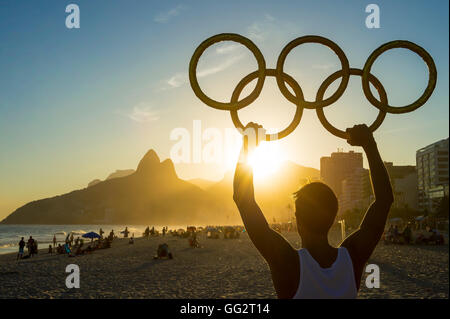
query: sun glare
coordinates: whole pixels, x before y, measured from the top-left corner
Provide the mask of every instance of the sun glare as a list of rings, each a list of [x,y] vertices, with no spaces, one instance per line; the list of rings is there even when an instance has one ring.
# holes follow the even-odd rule
[[[281,165],[284,159],[283,155],[279,146],[272,142],[262,142],[254,151],[249,157],[249,164],[252,166],[255,178],[259,179],[263,179],[277,172]]]

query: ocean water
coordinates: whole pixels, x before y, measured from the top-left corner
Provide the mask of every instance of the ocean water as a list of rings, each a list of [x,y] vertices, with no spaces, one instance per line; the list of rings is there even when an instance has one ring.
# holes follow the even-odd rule
[[[47,248],[52,243],[54,234],[55,235],[58,243],[64,243],[66,237],[69,233],[74,232],[74,238],[81,237],[82,234],[93,231],[99,233],[100,227],[105,232],[104,236],[109,234],[112,229],[119,238],[123,236],[120,232],[124,230],[126,226],[130,232],[129,237],[134,233],[134,237],[141,237],[147,225],[0,225],[0,254],[10,253],[18,251],[18,244],[22,236],[26,242],[30,236],[37,240],[39,249]],[[169,229],[187,228],[185,226],[172,226],[168,225]],[[154,226],[156,230],[161,231],[163,226]],[[149,225],[151,229],[154,225]]]

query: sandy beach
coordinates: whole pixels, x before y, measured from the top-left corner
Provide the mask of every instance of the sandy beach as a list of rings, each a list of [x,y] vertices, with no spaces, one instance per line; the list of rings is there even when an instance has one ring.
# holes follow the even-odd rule
[[[192,298],[276,298],[271,281],[268,267],[245,233],[238,239],[206,239],[202,233],[199,237],[202,248],[196,249],[190,248],[186,239],[169,236],[146,239],[137,237],[134,245],[128,244],[128,239],[115,239],[112,248],[95,251],[91,254],[70,258],[65,255],[49,255],[46,250],[40,250],[38,256],[17,262],[15,254],[0,255],[0,298]],[[405,246],[380,244],[376,249],[370,261],[380,266],[381,276],[381,286],[378,290],[365,288],[363,277],[359,298],[449,298],[448,245],[440,246]],[[68,289],[65,285],[66,276],[65,269],[68,264],[77,264],[80,269],[80,289]],[[153,260],[157,246],[164,241],[168,244],[174,256],[174,260]],[[300,247],[300,239],[296,233],[283,233],[295,247]]]

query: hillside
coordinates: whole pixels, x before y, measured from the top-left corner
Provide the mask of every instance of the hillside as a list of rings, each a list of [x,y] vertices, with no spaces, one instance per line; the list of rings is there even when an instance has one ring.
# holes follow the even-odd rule
[[[5,224],[165,224],[179,225],[198,224],[236,224],[242,222],[232,198],[232,172],[227,173],[223,179],[217,183],[205,180],[195,180],[191,183],[178,178],[170,158],[161,162],[155,150],[150,150],[144,156],[135,170],[119,170],[112,174],[105,181],[96,180],[90,183],[88,187],[62,195],[31,202],[19,208],[1,222]],[[320,176],[318,170],[300,166],[291,162],[286,162],[281,169],[267,180],[255,182],[256,197],[268,218],[287,218],[292,212],[292,194],[309,179],[316,179]]]
[[[6,218],[2,223],[13,224],[79,224],[102,223],[126,223],[181,224],[205,222],[211,222],[211,210],[215,210],[215,203],[211,201],[202,189],[178,178],[171,160],[160,161],[155,151],[150,150],[141,160],[135,172],[130,175],[106,180],[84,189],[74,191],[63,195],[31,202],[19,208]]]

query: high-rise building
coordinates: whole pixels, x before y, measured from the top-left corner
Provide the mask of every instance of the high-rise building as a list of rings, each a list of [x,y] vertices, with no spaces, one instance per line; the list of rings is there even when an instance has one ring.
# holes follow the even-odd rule
[[[414,210],[418,210],[417,174],[416,167],[411,165],[405,166],[394,166],[392,162],[384,162],[389,175],[393,190],[394,194],[394,200],[393,207],[398,208],[406,208]]]
[[[416,153],[416,162],[418,179],[418,204],[420,210],[428,212],[435,212],[443,197],[449,195],[449,139],[447,138],[434,143],[420,149]]]
[[[363,168],[363,157],[361,153],[351,151],[349,152],[334,152],[328,157],[321,157],[320,162],[320,174],[321,180],[331,188],[339,199],[342,192],[342,181],[351,176],[354,172]]]
[[[347,210],[351,210],[354,208],[359,208],[360,204],[359,204],[362,199],[364,180],[363,157],[361,153],[351,151],[349,152],[334,152],[328,157],[322,157],[320,161],[320,170],[321,180],[333,190],[339,201],[339,214],[343,213]]]
[[[358,210],[366,210],[370,204],[371,194],[369,171],[363,168],[358,168],[350,175],[342,181],[341,186],[342,192],[339,198],[339,213],[344,213],[349,211]]]

